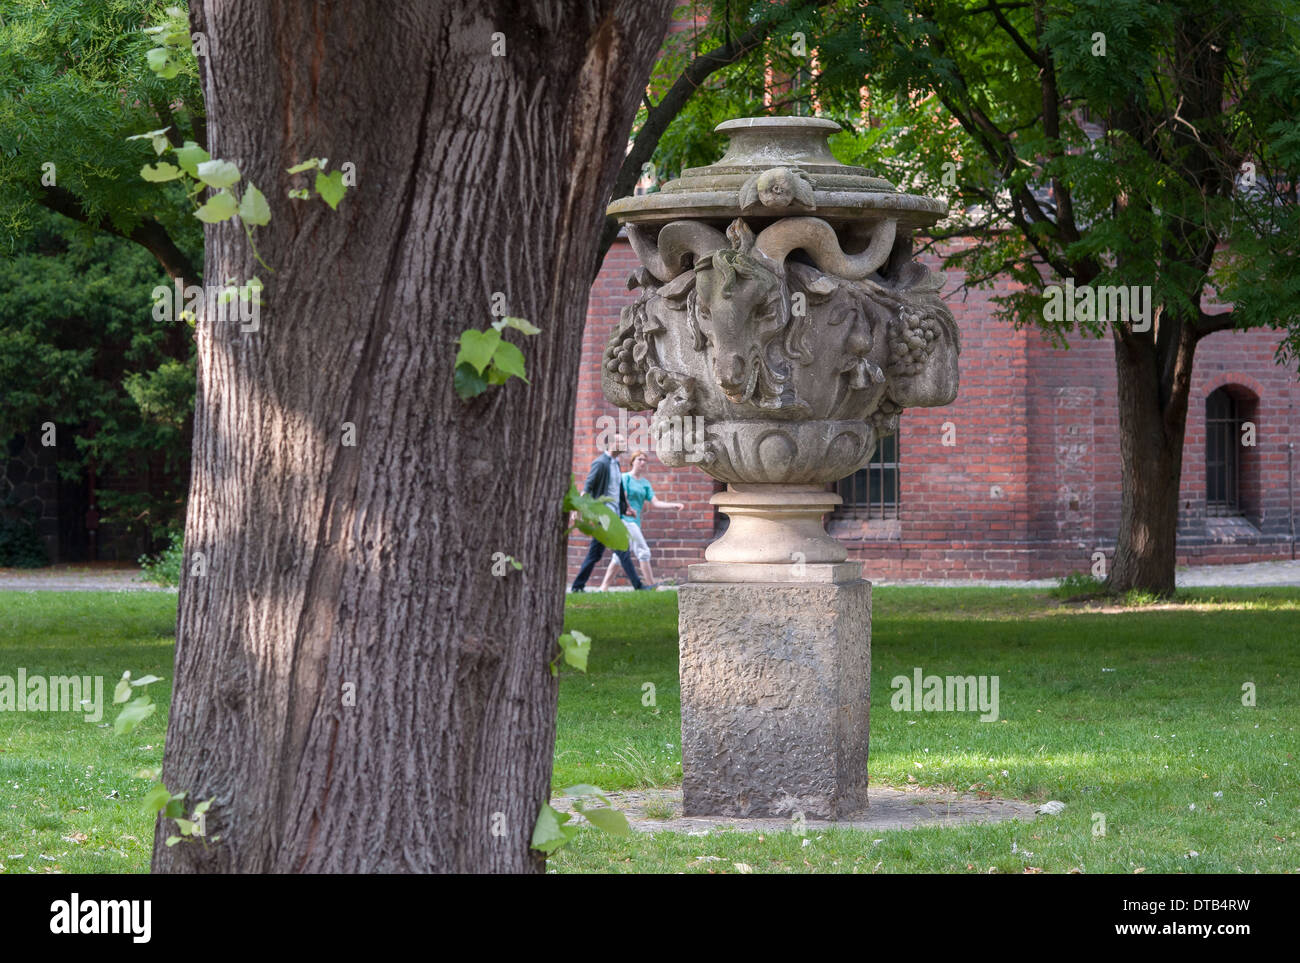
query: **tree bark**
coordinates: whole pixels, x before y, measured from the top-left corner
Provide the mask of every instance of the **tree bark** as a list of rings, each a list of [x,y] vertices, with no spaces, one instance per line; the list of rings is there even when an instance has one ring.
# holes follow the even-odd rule
[[[205,832],[221,841],[163,845],[176,826],[159,821],[152,868],[160,872],[315,872],[540,871],[545,863],[529,846],[536,817],[550,790],[557,687],[548,670],[562,626],[565,553],[560,501],[568,483],[578,363],[590,276],[604,210],[638,101],[666,24],[669,1],[350,3],[194,3],[191,23],[208,37],[204,84],[212,157],[233,160],[270,200],[274,216],[256,240],[274,275],[258,267],[237,224],[208,226],[205,277],[266,280],[259,331],[205,316],[197,328],[199,384],[172,709],[163,768],[165,785],[194,802],[214,797]],[[452,390],[457,337],[465,328],[487,328],[494,291],[543,333],[522,339],[531,385],[515,379],[465,403]],[[312,157],[327,157],[330,171],[354,163],[356,180],[335,212],[319,200],[286,200],[290,188],[311,187],[313,174],[287,175],[284,169]],[[493,552],[514,555],[525,569],[494,577]],[[190,575],[197,551],[206,556],[206,575]]]
[[[1121,463],[1121,520],[1107,588],[1116,593],[1136,588],[1165,598],[1174,594],[1181,469],[1193,360],[1197,337],[1193,327],[1166,315],[1161,336],[1172,343],[1162,344],[1150,336],[1135,335],[1118,325],[1113,327],[1116,363]]]

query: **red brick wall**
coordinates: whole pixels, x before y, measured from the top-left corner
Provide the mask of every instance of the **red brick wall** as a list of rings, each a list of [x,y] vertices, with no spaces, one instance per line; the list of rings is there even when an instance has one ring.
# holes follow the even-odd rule
[[[995,289],[956,295],[963,278],[950,270],[944,293],[962,332],[961,387],[957,401],[942,409],[908,409],[900,419],[901,505],[898,521],[831,520],[830,528],[863,563],[867,578],[965,578],[1047,577],[1091,569],[1094,550],[1111,556],[1120,512],[1120,472],[1113,349],[1110,340],[1072,336],[1066,349],[1053,347],[1036,329],[1019,330],[993,319]],[[1276,332],[1217,332],[1200,343],[1194,374],[1181,488],[1179,562],[1214,563],[1289,557],[1287,444],[1300,442],[1300,393],[1295,368],[1275,365]],[[625,284],[637,261],[622,239],[611,250],[592,292],[584,340],[574,450],[574,470],[581,482],[597,452],[600,416],[619,416],[600,391],[600,355],[622,308],[633,299]],[[668,469],[651,453],[648,475],[659,497],[688,504],[682,512],[648,510],[645,527],[658,577],[685,580],[685,565],[700,560],[716,525],[709,497],[719,486],[697,469]],[[1242,410],[1257,426],[1257,446],[1241,452],[1246,517],[1258,534],[1205,518],[1205,399],[1217,386],[1241,385]],[[586,551],[586,537],[570,541],[570,579]],[[955,427],[955,446],[943,446],[943,425]],[[592,578],[598,585],[605,562]]]

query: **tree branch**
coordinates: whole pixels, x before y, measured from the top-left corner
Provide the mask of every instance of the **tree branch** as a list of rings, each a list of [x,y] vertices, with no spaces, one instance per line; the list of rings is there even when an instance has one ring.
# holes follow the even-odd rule
[[[88,224],[103,232],[132,241],[142,246],[154,256],[171,279],[186,278],[197,281],[200,275],[189,258],[174,242],[164,227],[153,218],[145,218],[129,234],[119,230],[107,216],[92,220],[79,199],[68,190],[58,187],[46,187],[37,198],[38,202],[50,210],[80,222]]]
[[[711,74],[740,60],[766,39],[770,33],[784,18],[785,10],[779,7],[779,15],[759,21],[742,34],[728,39],[720,46],[694,57],[658,103],[652,107],[647,104],[646,118],[620,168],[611,195],[611,200],[631,195],[641,175],[643,165],[649,161],[666,129],[682,110],[691,96]],[[607,217],[601,236],[592,278],[598,275],[605,256],[618,233],[619,225],[614,217]],[[812,0],[807,6],[814,8],[827,5],[831,0]]]
[[[995,0],[991,0],[988,6],[1001,28],[1015,43],[1032,63],[1044,69],[1048,68],[1047,57],[1028,43],[1009,21],[1003,10]]]

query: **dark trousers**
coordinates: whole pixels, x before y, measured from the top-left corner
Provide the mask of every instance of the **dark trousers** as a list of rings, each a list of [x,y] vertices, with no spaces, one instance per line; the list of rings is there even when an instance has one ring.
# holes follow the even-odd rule
[[[606,547],[597,540],[593,538],[582,566],[572,585],[573,590],[583,589],[597,564],[603,556]],[[642,586],[628,550],[619,551],[615,550],[615,554],[634,589],[638,589]]]

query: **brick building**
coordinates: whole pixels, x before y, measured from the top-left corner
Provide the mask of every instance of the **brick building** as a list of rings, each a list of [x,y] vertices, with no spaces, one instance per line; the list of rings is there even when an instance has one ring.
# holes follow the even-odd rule
[[[1068,349],[1053,347],[1037,329],[1020,329],[993,319],[995,288],[952,298],[964,278],[950,270],[944,292],[962,333],[961,390],[954,404],[940,409],[907,409],[897,437],[882,444],[870,466],[838,486],[846,502],[828,521],[828,527],[863,563],[867,578],[991,578],[1048,577],[1092,569],[1095,551],[1111,557],[1119,522],[1121,485],[1114,361],[1111,340],[1071,336]],[[1300,468],[1288,456],[1300,438],[1300,390],[1295,365],[1275,364],[1276,331],[1212,333],[1198,347],[1189,412],[1181,489],[1178,563],[1206,564],[1289,558],[1293,555],[1292,499]],[[580,484],[597,452],[603,416],[619,416],[600,391],[601,354],[622,308],[633,299],[625,281],[638,262],[622,238],[612,247],[592,291],[584,337],[572,466]],[[722,518],[708,500],[722,486],[697,469],[668,469],[651,453],[648,476],[660,498],[687,503],[681,512],[648,509],[644,525],[658,577],[685,580],[687,564],[700,561]],[[589,541],[578,535],[569,545],[570,580],[576,572]],[[940,259],[928,256],[925,263],[937,270]],[[614,584],[627,584],[619,571]],[[598,585],[604,563],[592,579]]]

